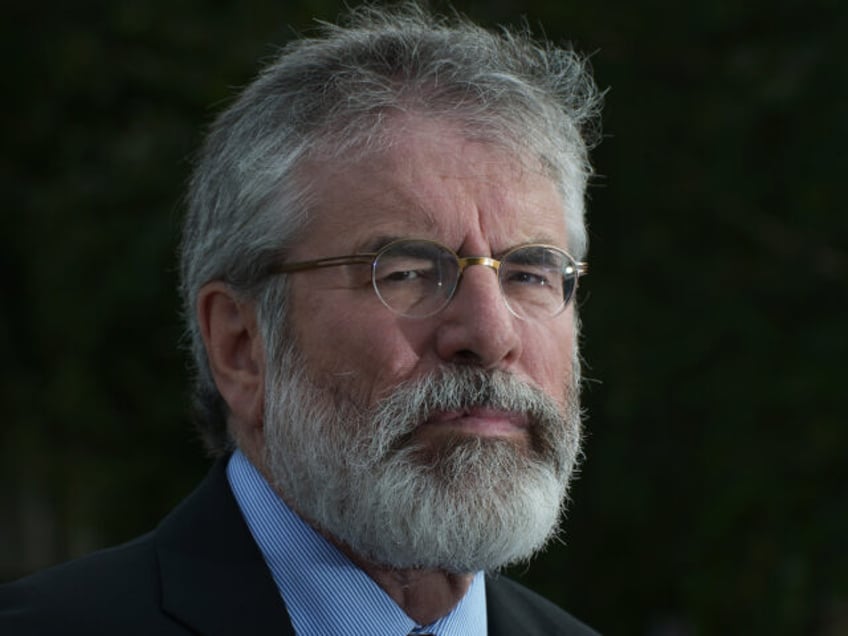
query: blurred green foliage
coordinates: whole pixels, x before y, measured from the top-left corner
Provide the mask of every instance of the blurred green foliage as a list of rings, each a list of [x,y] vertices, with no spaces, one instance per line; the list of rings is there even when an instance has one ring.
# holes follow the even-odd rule
[[[598,82],[608,87],[604,142],[594,155],[599,173],[590,195],[591,275],[582,291],[589,437],[583,473],[574,491],[564,542],[517,575],[607,634],[848,634],[848,479],[845,372],[848,355],[848,222],[843,195],[848,137],[848,12],[838,0],[735,3],[492,1],[454,3],[457,8],[488,25],[526,21],[555,41],[567,39],[592,56]],[[183,186],[204,126],[282,41],[341,11],[340,1],[41,2],[8,8],[2,25],[6,89],[2,165],[5,206],[0,218],[2,398],[6,420],[0,431],[0,578],[9,578],[146,531],[197,482],[207,463],[189,425],[186,368],[175,289],[175,256]]]

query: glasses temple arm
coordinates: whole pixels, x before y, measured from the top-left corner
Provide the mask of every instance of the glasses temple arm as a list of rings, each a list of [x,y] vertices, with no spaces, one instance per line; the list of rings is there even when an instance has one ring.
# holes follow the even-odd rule
[[[291,262],[288,263],[284,262],[276,264],[271,268],[271,272],[276,274],[287,273],[353,264],[370,264],[377,255],[374,253],[335,257],[307,261]]]

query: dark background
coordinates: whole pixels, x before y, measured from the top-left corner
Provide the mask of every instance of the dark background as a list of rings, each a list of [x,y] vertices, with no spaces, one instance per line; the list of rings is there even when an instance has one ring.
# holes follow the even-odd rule
[[[591,273],[581,291],[590,433],[582,476],[575,488],[564,541],[517,575],[605,633],[667,636],[705,634],[848,634],[848,436],[845,403],[848,309],[848,223],[845,206],[848,129],[848,21],[842,0],[692,3],[537,0],[457,2],[456,7],[488,25],[521,21],[592,54],[597,80],[608,92],[603,144],[594,155],[600,175],[590,193]],[[278,45],[319,18],[335,19],[341,2],[106,1],[21,3],[6,9],[2,25],[4,108],[0,261],[2,267],[0,481],[0,581],[147,531],[196,483],[208,464],[189,424],[186,375],[175,287],[175,249],[190,158],[207,123]]]

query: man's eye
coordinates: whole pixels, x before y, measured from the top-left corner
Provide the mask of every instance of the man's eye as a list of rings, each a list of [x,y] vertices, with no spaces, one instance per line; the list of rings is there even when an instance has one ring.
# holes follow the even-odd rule
[[[553,284],[550,273],[543,270],[523,269],[525,270],[516,270],[510,271],[506,281],[511,284],[549,286]]]
[[[421,282],[432,279],[436,274],[434,265],[430,260],[411,258],[392,263],[385,263],[378,269],[377,274],[380,281],[400,283],[405,282]]]
[[[382,280],[390,282],[402,282],[414,280],[422,276],[421,272],[417,270],[399,270],[388,272],[382,277]]]

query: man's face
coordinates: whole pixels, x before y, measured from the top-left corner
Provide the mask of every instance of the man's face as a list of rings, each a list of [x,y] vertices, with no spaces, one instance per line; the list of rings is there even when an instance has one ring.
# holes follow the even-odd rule
[[[390,238],[427,238],[443,243],[461,255],[494,256],[522,243],[541,242],[569,249],[561,198],[552,180],[490,145],[469,142],[438,122],[417,122],[390,153],[333,170],[320,168],[317,177],[319,196],[314,223],[288,259],[294,261],[375,251]],[[424,320],[398,316],[382,305],[371,286],[368,266],[316,270],[291,276],[291,329],[316,381],[344,386],[365,408],[390,393],[398,383],[430,373],[449,363],[475,364],[487,369],[502,369],[530,382],[562,405],[574,358],[575,326],[573,304],[553,320],[521,320],[510,313],[502,298],[494,270],[474,265],[465,271],[452,302],[441,312]],[[494,413],[461,417],[447,416],[422,428],[420,435],[434,438],[446,431],[478,435],[523,437],[522,427]]]
[[[451,303],[437,315],[416,319],[399,316],[385,307],[374,293],[367,264],[299,272],[290,277],[290,307],[283,352],[269,364],[266,391],[266,469],[280,493],[303,516],[364,558],[396,567],[437,567],[459,571],[494,568],[529,556],[555,532],[561,505],[579,448],[580,426],[575,361],[575,320],[572,306],[548,321],[523,320],[510,313],[503,300],[494,270],[474,265],[466,270]],[[494,146],[469,141],[439,123],[413,121],[402,131],[402,142],[391,151],[341,168],[318,167],[313,174],[319,195],[311,231],[290,255],[292,261],[373,252],[390,239],[429,238],[446,245],[462,256],[497,256],[516,245],[538,242],[569,248],[560,196],[549,178]]]

